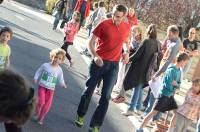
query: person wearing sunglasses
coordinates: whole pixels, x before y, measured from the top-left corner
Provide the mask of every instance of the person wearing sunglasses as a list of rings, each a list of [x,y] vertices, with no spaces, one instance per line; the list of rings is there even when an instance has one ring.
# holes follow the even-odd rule
[[[185,52],[189,54],[190,58],[190,59],[189,63],[183,68],[184,77],[186,75],[190,68],[192,63],[192,58],[196,56],[198,56],[199,52],[198,54],[198,44],[196,40],[195,41],[196,35],[196,29],[194,28],[190,28],[188,36],[188,38],[183,41],[183,45],[185,49]]]

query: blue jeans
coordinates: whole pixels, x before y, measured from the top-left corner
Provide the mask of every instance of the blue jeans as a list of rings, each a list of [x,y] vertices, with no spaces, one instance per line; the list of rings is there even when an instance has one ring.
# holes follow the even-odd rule
[[[68,21],[72,19],[73,12],[74,11],[69,9],[67,12],[67,13],[66,17]]]
[[[192,58],[188,60],[190,61],[184,66],[183,71],[183,75],[185,76],[188,72],[189,71],[192,64]]]
[[[149,96],[149,99],[147,107],[145,110],[143,115],[145,116],[152,110],[155,100],[156,100],[153,95],[152,92],[151,92]],[[160,119],[161,115],[161,112],[159,112],[153,117],[153,121],[156,120]]]
[[[53,28],[55,28],[56,29],[60,19],[61,19],[61,15],[62,13],[61,12],[57,12],[54,17],[55,17],[53,24]]]
[[[115,83],[116,83],[118,71],[118,66],[119,68],[118,62],[104,61],[104,63],[102,67],[97,66],[93,60],[89,68],[89,77],[87,81],[86,82],[86,88],[81,97],[81,99],[78,107],[77,114],[82,117],[86,114],[91,98],[96,86],[100,79],[104,80],[103,81],[103,85],[101,95],[99,102],[99,104],[96,109],[94,113],[90,123],[90,127],[99,126],[101,126],[105,117],[108,107],[111,96],[112,88],[113,88]]]
[[[91,26],[89,29],[88,27],[88,37],[90,37],[91,36],[92,28]]]
[[[200,118],[198,121],[196,132],[200,132]]]
[[[140,110],[142,108],[142,104],[143,90],[144,85],[142,84],[141,84],[136,87],[134,89],[132,93],[131,102],[128,108],[129,111]]]

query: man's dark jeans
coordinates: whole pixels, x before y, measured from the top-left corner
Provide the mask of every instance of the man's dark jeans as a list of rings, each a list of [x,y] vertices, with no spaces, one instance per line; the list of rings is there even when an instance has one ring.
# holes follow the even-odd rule
[[[106,61],[104,61],[104,65],[101,67],[97,66],[93,60],[89,68],[89,77],[86,83],[86,88],[82,95],[80,103],[78,107],[78,109],[77,114],[82,117],[86,114],[91,98],[97,84],[100,79],[103,79],[103,89],[102,87],[101,97],[99,101],[99,104],[95,111],[91,120],[90,125],[92,127],[97,126],[101,126],[102,124],[108,108],[110,97],[111,99],[111,94],[113,87],[115,84],[117,79],[118,69],[118,62]]]

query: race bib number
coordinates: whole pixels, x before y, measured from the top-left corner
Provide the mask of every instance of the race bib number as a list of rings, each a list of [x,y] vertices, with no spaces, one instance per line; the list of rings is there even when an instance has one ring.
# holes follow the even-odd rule
[[[52,75],[47,72],[45,72],[42,74],[41,81],[42,83],[48,87],[55,87],[55,86],[57,82],[57,77],[56,77]]]

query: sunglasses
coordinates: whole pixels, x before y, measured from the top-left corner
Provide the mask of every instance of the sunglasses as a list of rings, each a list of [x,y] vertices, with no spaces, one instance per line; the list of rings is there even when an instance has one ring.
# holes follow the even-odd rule
[[[197,33],[191,32],[189,33],[191,34],[195,34]]]

